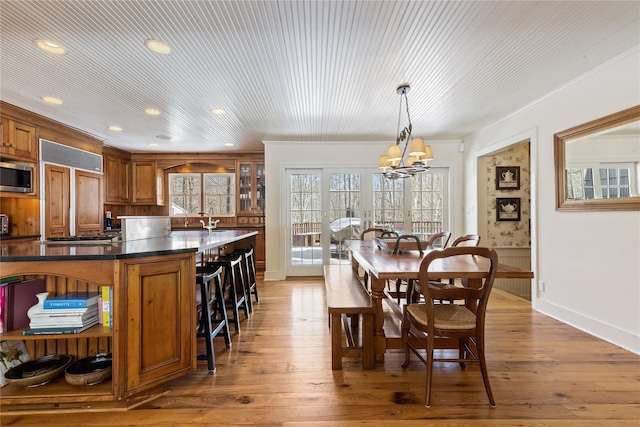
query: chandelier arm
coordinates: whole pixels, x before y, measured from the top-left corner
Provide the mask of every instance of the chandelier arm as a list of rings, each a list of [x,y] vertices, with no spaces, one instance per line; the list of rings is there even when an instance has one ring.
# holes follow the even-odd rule
[[[408,147],[409,146],[409,142],[411,139],[411,130],[405,127],[404,130],[408,131],[407,132],[407,136],[406,141],[402,154],[402,158],[400,164],[404,164],[405,155]]]

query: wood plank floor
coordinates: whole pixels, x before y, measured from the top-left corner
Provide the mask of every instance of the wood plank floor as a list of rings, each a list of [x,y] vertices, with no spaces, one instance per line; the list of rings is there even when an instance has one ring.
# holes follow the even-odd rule
[[[403,353],[396,351],[387,353],[385,363],[377,365],[374,371],[362,371],[359,361],[345,361],[342,371],[331,371],[330,340],[324,296],[324,287],[321,277],[259,284],[260,300],[251,319],[243,321],[241,332],[233,335],[233,349],[225,349],[222,338],[216,340],[217,373],[208,376],[205,361],[199,361],[196,373],[170,383],[167,394],[141,407],[124,412],[32,415],[4,415],[0,421],[1,426],[46,426],[50,427],[82,425],[137,426],[170,426],[193,425],[228,426],[252,425],[269,426],[527,426],[640,426],[640,357],[533,311],[528,302],[498,290],[492,294],[488,316],[488,367],[497,407],[489,407],[478,368],[472,364],[462,371],[457,364],[437,364],[434,371],[432,408],[423,407],[425,367],[416,359],[406,371],[401,368]]]

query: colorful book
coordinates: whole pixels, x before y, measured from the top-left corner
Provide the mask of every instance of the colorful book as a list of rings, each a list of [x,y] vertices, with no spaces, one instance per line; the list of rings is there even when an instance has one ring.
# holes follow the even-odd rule
[[[70,308],[44,309],[31,313],[31,316],[42,316],[65,315],[80,315],[80,316],[85,314],[89,311],[98,309],[98,305],[93,305],[86,308]]]
[[[98,317],[97,312],[94,316],[84,319],[58,319],[42,320],[38,321],[32,320],[29,324],[30,329],[36,329],[58,327],[76,327],[85,326],[89,324],[98,324]]]
[[[98,318],[98,307],[94,305],[94,309],[89,309],[85,314],[59,314],[55,313],[50,315],[42,315],[32,316],[29,326],[32,328],[38,327],[71,326],[82,326],[90,321]]]
[[[7,383],[4,376],[5,372],[12,368],[30,360],[30,356],[23,341],[19,340],[10,340],[6,341],[0,341],[0,386],[4,387]]]
[[[86,317],[95,314],[100,310],[97,304],[81,309],[53,309],[37,311],[30,314],[31,318],[35,318],[68,317]]]
[[[92,292],[72,292],[67,294],[54,296],[46,299],[44,302],[43,306],[44,310],[51,309],[86,308],[97,304],[100,293]]]
[[[111,286],[104,286],[101,288],[102,310],[102,324],[105,326],[111,326],[111,318],[110,314],[111,310]]]
[[[113,306],[114,308],[113,299],[113,287],[111,286],[110,285],[109,290],[110,307],[109,314],[109,324],[110,328],[113,328]]]
[[[71,334],[77,334],[82,332],[94,326],[98,323],[96,317],[94,322],[83,326],[69,327],[64,326],[62,327],[36,328],[27,329],[23,330],[23,335],[48,335]]]

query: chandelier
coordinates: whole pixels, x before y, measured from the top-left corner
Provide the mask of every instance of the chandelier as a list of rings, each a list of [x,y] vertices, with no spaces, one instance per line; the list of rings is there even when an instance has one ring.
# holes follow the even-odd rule
[[[378,167],[382,169],[384,176],[389,179],[393,179],[408,178],[418,173],[424,172],[429,170],[428,161],[433,159],[432,151],[430,146],[424,144],[424,138],[412,138],[412,126],[409,111],[407,95],[411,86],[407,83],[402,83],[397,88],[397,92],[400,96],[400,105],[398,117],[398,125],[396,143],[388,147],[387,155],[380,155]],[[408,125],[402,128],[401,123],[402,119],[403,99],[406,109],[406,113]],[[401,150],[401,145],[404,141],[404,146]]]

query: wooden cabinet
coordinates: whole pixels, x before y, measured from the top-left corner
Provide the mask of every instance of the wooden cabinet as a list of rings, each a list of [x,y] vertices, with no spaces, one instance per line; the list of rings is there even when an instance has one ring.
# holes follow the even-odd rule
[[[104,157],[105,195],[105,203],[116,204],[128,204],[130,201],[130,160],[122,157],[105,154]]]
[[[2,413],[21,412],[30,414],[40,411],[102,411],[128,408],[159,395],[165,391],[167,382],[196,370],[195,253],[184,253],[117,260],[82,260],[37,262],[3,262],[2,276],[35,274],[45,278],[47,290],[52,295],[66,293],[73,290],[86,291],[97,291],[103,286],[113,286],[113,327],[95,326],[77,335],[23,336],[21,330],[0,333],[0,340],[24,340],[32,360],[50,354],[69,354],[78,359],[109,351],[113,357],[112,379],[89,387],[69,385],[62,376],[48,384],[34,388],[20,387],[10,384],[3,388],[0,400]]]
[[[103,193],[102,176],[97,174],[77,169],[75,171],[75,225],[76,235],[97,234],[102,232],[103,226]]]
[[[260,228],[256,237],[256,242],[254,251],[256,267],[256,270],[263,271],[266,269],[265,241],[265,233],[264,228]]]
[[[133,260],[126,263],[127,288],[127,314],[126,318],[127,340],[126,389],[127,393],[134,392],[141,387],[147,387],[159,381],[168,381],[194,369],[195,351],[193,344],[195,318],[194,287],[195,279],[190,272],[193,265],[190,258],[184,256],[180,258],[156,257],[144,262]]]
[[[45,164],[45,238],[67,236],[71,235],[71,206],[75,205],[75,230],[74,235],[87,234],[96,234],[102,232],[103,212],[102,176],[94,173],[76,169],[73,176],[75,192],[71,193],[71,169],[63,166]]]
[[[68,167],[46,164],[45,167],[44,198],[45,238],[68,236],[70,235],[70,199],[71,171]]]
[[[131,203],[135,205],[155,205],[164,206],[164,171],[158,167],[156,161],[134,161],[131,163],[132,173],[132,192]]]
[[[27,160],[36,161],[38,157],[37,155],[36,128],[30,125],[12,120],[13,119],[2,118],[1,122],[2,130],[2,145],[0,148],[0,153],[14,158]]]
[[[254,255],[255,254],[256,269],[264,271],[266,265],[265,260],[265,245],[264,222],[265,198],[265,184],[264,161],[252,160],[240,160],[236,162],[237,196],[237,224],[240,226],[247,226],[247,229],[259,231],[255,241]]]
[[[252,161],[236,161],[236,168],[237,190],[237,215],[246,215],[263,216],[265,207],[265,185],[264,162]]]

